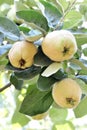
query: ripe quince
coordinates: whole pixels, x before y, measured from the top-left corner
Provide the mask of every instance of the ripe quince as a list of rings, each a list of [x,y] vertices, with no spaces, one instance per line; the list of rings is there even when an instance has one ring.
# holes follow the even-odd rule
[[[9,60],[12,65],[13,66],[17,68],[25,69],[26,68],[32,66],[34,57],[37,52],[37,47],[32,43],[25,41],[18,41],[14,43],[12,47],[9,51],[8,56]]]
[[[42,43],[41,47],[42,46],[43,53],[47,56],[52,60],[54,61],[58,61],[60,62],[62,61],[71,59],[76,52],[77,50],[77,44],[74,36],[70,31],[64,30],[57,30],[59,31],[54,31],[47,34],[45,38],[43,39]]]
[[[58,82],[57,82],[53,85],[52,94],[53,98],[55,102],[55,103],[64,108],[75,108],[79,103],[81,99],[82,91],[78,83],[74,80],[70,78],[66,78],[62,80]]]

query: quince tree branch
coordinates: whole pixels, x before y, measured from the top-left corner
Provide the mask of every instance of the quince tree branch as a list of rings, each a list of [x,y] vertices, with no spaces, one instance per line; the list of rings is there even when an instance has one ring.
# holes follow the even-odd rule
[[[0,88],[0,92],[4,91],[6,89],[11,86],[11,85],[10,81],[9,83],[4,86],[5,87]]]
[[[59,22],[54,29],[55,30],[59,29],[58,28],[64,20],[65,17],[69,12],[75,4],[77,1],[78,0],[75,0],[71,3],[70,3],[63,15]]]

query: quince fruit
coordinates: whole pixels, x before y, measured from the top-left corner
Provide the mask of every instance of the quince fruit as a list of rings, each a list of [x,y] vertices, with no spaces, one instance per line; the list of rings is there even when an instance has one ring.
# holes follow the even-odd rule
[[[70,78],[66,78],[62,80],[58,82],[57,82],[53,85],[52,94],[53,98],[55,102],[55,103],[64,108],[75,108],[79,103],[81,98],[82,92],[82,91],[78,83],[74,80]]]
[[[43,53],[47,56],[52,60],[54,61],[58,61],[60,62],[62,61],[71,59],[76,52],[77,50],[77,44],[74,36],[70,31],[64,30],[57,30],[59,31],[54,31],[47,34],[45,38],[43,39],[42,43],[41,47],[42,46]]]
[[[25,41],[17,41],[19,42],[15,42],[12,47],[9,51],[8,56],[9,60],[12,65],[13,66],[17,68],[19,68],[24,69],[29,67],[32,66],[34,57],[37,52],[37,47],[32,43]]]

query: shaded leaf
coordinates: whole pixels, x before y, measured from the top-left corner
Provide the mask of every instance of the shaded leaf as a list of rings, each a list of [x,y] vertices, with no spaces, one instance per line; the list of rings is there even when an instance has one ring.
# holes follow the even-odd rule
[[[1,32],[7,37],[12,40],[16,40],[14,41],[19,40],[20,34],[19,30],[15,23],[10,20],[9,19],[4,17],[0,17],[0,32]]]
[[[18,78],[13,74],[10,76],[10,81],[14,86],[16,89],[21,90],[21,89],[23,85],[23,80],[16,79]]]
[[[37,89],[36,84],[34,85],[30,85],[28,91],[28,92],[23,101],[20,109],[20,112],[27,115],[32,116],[46,112],[49,108],[53,102],[52,95],[51,96],[51,91],[46,92],[42,92]]]
[[[4,39],[4,34],[0,32],[0,45],[1,45]]]
[[[15,76],[19,78],[20,79],[26,80],[31,79],[37,75],[41,72],[41,67],[37,66],[32,66],[28,68],[23,70],[16,71],[14,72]]]
[[[53,84],[57,81],[57,80],[52,77],[44,77],[40,75],[37,82],[37,88],[41,91],[47,91],[51,89]]]
[[[54,74],[53,73],[52,77],[58,80],[60,80],[67,77],[68,75],[61,69],[59,70]]]
[[[41,47],[39,47],[38,50],[37,54],[34,56],[34,64],[36,64],[42,66],[46,66],[50,65],[53,61],[52,61],[45,55],[44,54],[42,51]]]

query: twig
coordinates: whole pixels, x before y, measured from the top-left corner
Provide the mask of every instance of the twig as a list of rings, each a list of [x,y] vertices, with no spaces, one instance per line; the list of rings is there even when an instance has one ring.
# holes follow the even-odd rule
[[[4,86],[5,87],[0,88],[0,92],[4,91],[6,89],[11,86],[11,85],[10,81],[9,83]]]
[[[58,28],[64,20],[65,17],[69,12],[75,4],[77,0],[74,0],[69,6],[66,10],[64,14],[57,25],[56,26],[54,30],[58,29]]]

